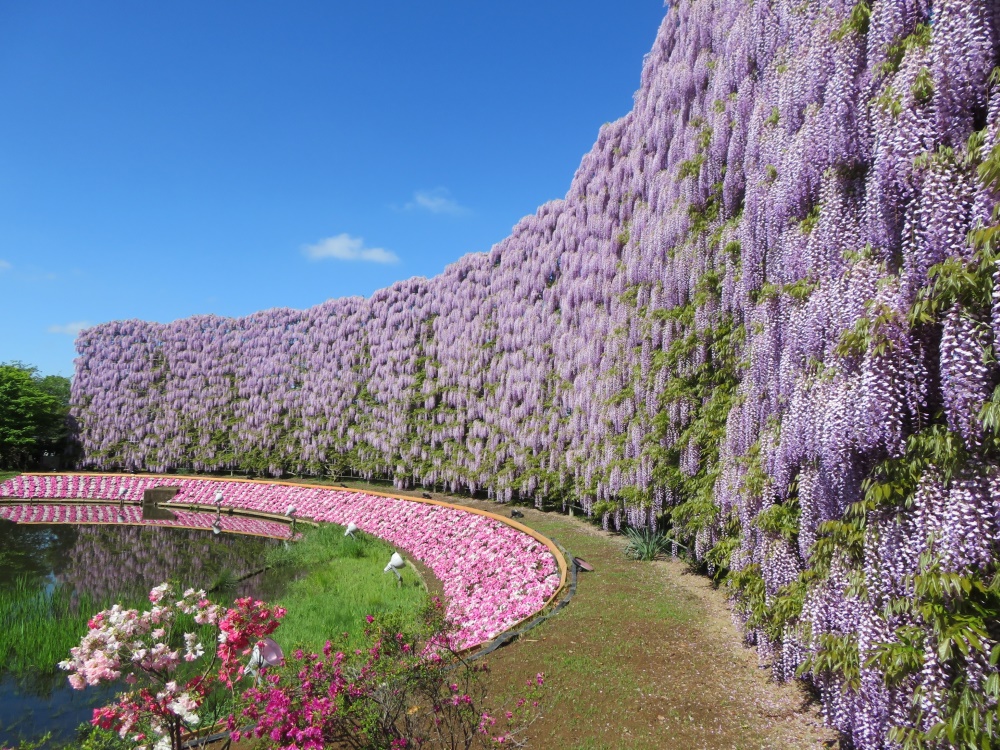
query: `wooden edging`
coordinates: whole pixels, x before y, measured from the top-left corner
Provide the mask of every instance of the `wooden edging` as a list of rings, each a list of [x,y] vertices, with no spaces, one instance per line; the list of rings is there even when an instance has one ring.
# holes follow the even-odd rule
[[[438,506],[487,517],[504,524],[530,536],[546,546],[555,559],[560,571],[560,581],[558,587],[538,611],[513,624],[502,632],[507,632],[519,627],[553,604],[566,585],[569,570],[567,561],[554,542],[526,525],[492,512],[432,499],[417,498],[367,490],[318,484],[289,482],[279,480],[253,479],[199,475],[137,474],[90,472],[23,472],[20,476],[78,476],[142,478],[172,480],[187,480],[231,482],[292,487],[361,494]],[[272,520],[286,518],[280,515],[258,511],[250,511],[260,517]],[[186,504],[186,507],[203,507],[202,504]],[[480,644],[460,653],[477,649]],[[183,503],[175,503],[179,507],[185,507]],[[491,641],[504,633],[499,633]]]

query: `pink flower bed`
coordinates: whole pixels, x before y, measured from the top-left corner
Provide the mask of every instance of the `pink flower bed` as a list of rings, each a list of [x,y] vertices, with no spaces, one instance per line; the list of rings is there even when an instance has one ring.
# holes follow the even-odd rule
[[[299,517],[345,525],[353,521],[360,529],[407,550],[427,566],[442,583],[448,604],[448,613],[458,626],[458,646],[465,649],[486,641],[542,609],[560,585],[559,565],[547,547],[531,536],[495,519],[448,507],[331,488],[297,487],[260,483],[134,476],[22,475],[0,483],[0,498],[87,498],[117,500],[121,487],[126,489],[126,502],[139,502],[145,489],[161,486],[181,487],[175,502],[213,506],[216,491],[222,491],[226,507],[284,514],[289,506],[295,506]]]
[[[141,508],[135,505],[127,505],[121,510],[124,520],[119,520],[119,509],[117,505],[56,505],[42,504],[28,505],[18,504],[0,507],[0,518],[17,523],[76,524],[107,524],[120,523],[128,525],[152,525],[210,530],[216,518],[215,514],[177,509],[172,511],[177,516],[176,520],[143,520]],[[220,519],[221,530],[225,532],[282,538],[287,538],[290,534],[289,526],[281,522],[255,518],[222,515]]]

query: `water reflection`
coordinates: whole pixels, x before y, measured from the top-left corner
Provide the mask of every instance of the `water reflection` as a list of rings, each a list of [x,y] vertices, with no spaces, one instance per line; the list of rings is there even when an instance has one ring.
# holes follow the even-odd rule
[[[47,677],[42,681],[49,684],[49,689],[40,689],[40,682],[33,679],[23,680],[7,675],[0,678],[0,747],[7,743],[15,745],[22,739],[34,739],[50,731],[54,741],[60,744],[72,741],[80,724],[89,721],[95,709],[112,702],[117,691],[116,687],[108,685],[92,687],[82,691],[74,691],[66,684],[64,674]]]
[[[268,549],[285,542],[267,538],[229,534],[213,535],[211,531],[152,526],[100,525],[28,525],[0,521],[0,624],[16,630],[20,616],[12,609],[6,612],[3,591],[13,591],[18,580],[27,580],[34,590],[51,592],[57,587],[70,591],[75,600],[84,594],[98,601],[143,600],[151,587],[170,579],[180,586],[210,589],[225,583],[211,598],[227,604],[240,595],[272,600],[280,594],[280,582],[267,575],[250,575],[264,566]],[[67,684],[65,675],[39,664],[39,670],[24,674],[4,674],[4,665],[0,664],[0,746],[51,731],[62,742],[72,741],[77,725],[90,720],[93,708],[106,704],[114,696],[115,689],[74,691]]]
[[[77,529],[71,526],[51,525],[20,525],[0,519],[0,587],[9,585],[18,577],[25,577],[34,580],[50,577],[54,572],[63,570],[66,566],[67,554],[77,539]]]
[[[150,526],[79,526],[70,528],[78,532],[74,543],[67,548],[65,563],[59,571],[54,571],[57,580],[99,598],[132,594],[145,595],[152,586],[169,579],[177,581],[181,587],[211,588],[223,574],[239,578],[264,566],[266,549],[276,544],[276,540],[225,534],[214,537],[211,532]],[[249,580],[241,584],[239,595],[257,595],[257,581]]]

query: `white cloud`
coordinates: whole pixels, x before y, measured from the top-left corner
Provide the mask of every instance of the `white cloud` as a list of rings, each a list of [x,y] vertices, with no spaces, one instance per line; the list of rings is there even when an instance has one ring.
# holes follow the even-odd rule
[[[303,248],[303,253],[311,260],[323,260],[329,258],[348,261],[362,261],[383,264],[392,264],[400,261],[397,255],[391,251],[380,248],[369,248],[364,246],[363,238],[353,237],[345,233],[336,236],[324,239],[312,245],[308,245]]]
[[[0,273],[11,269],[12,265],[7,261],[0,259]]]
[[[419,190],[414,193],[413,200],[405,204],[404,209],[409,210],[422,210],[434,214],[461,215],[469,213],[468,209],[460,205],[450,194],[446,188],[437,188],[432,190]]]
[[[51,333],[76,336],[83,330],[92,326],[91,322],[85,321],[80,321],[76,322],[72,322],[64,325],[52,325],[48,327],[48,332]]]

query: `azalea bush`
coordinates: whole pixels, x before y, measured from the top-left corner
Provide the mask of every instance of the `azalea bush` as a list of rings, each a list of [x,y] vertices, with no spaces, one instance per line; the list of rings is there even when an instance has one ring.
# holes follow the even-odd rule
[[[69,683],[76,689],[122,680],[129,688],[114,703],[94,711],[93,725],[132,739],[141,748],[180,750],[183,736],[205,724],[202,709],[207,707],[218,719],[220,694],[226,689],[235,694],[237,684],[247,671],[246,660],[259,640],[273,633],[285,613],[281,607],[272,608],[249,598],[238,599],[229,610],[209,601],[202,590],[187,589],[178,600],[170,583],[165,583],[150,590],[151,608],[145,611],[114,606],[95,615],[88,623],[88,632],[59,667],[69,672]]]
[[[95,710],[92,722],[97,729],[112,730],[141,750],[179,750],[194,732],[224,719],[235,740],[250,736],[273,748],[319,750],[330,745],[361,750],[416,748],[463,748],[524,745],[524,731],[538,716],[537,693],[544,683],[542,673],[529,681],[523,694],[498,707],[489,701],[486,665],[470,663],[456,650],[455,625],[448,620],[440,599],[432,599],[414,626],[398,613],[367,617],[364,646],[347,653],[328,641],[320,654],[295,650],[291,663],[270,667],[253,660],[254,649],[277,629],[286,611],[249,598],[238,599],[230,609],[208,601],[204,591],[187,590],[178,598],[171,584],[164,583],[150,591],[151,608],[145,611],[114,606],[93,616],[81,644],[71,650],[71,658],[60,663],[74,689],[120,681],[129,687],[112,704]]]
[[[362,750],[417,748],[479,748],[525,745],[525,731],[539,715],[537,695],[545,680],[541,673],[528,681],[522,694],[498,706],[490,701],[486,664],[468,662],[453,646],[453,627],[447,623],[440,600],[434,599],[426,609],[417,628],[407,627],[399,616],[368,617],[367,648],[347,653],[328,641],[320,654],[297,650],[285,670],[272,671],[262,684],[245,691],[240,716],[232,718],[233,737],[256,737],[268,748],[315,750],[332,747]]]

